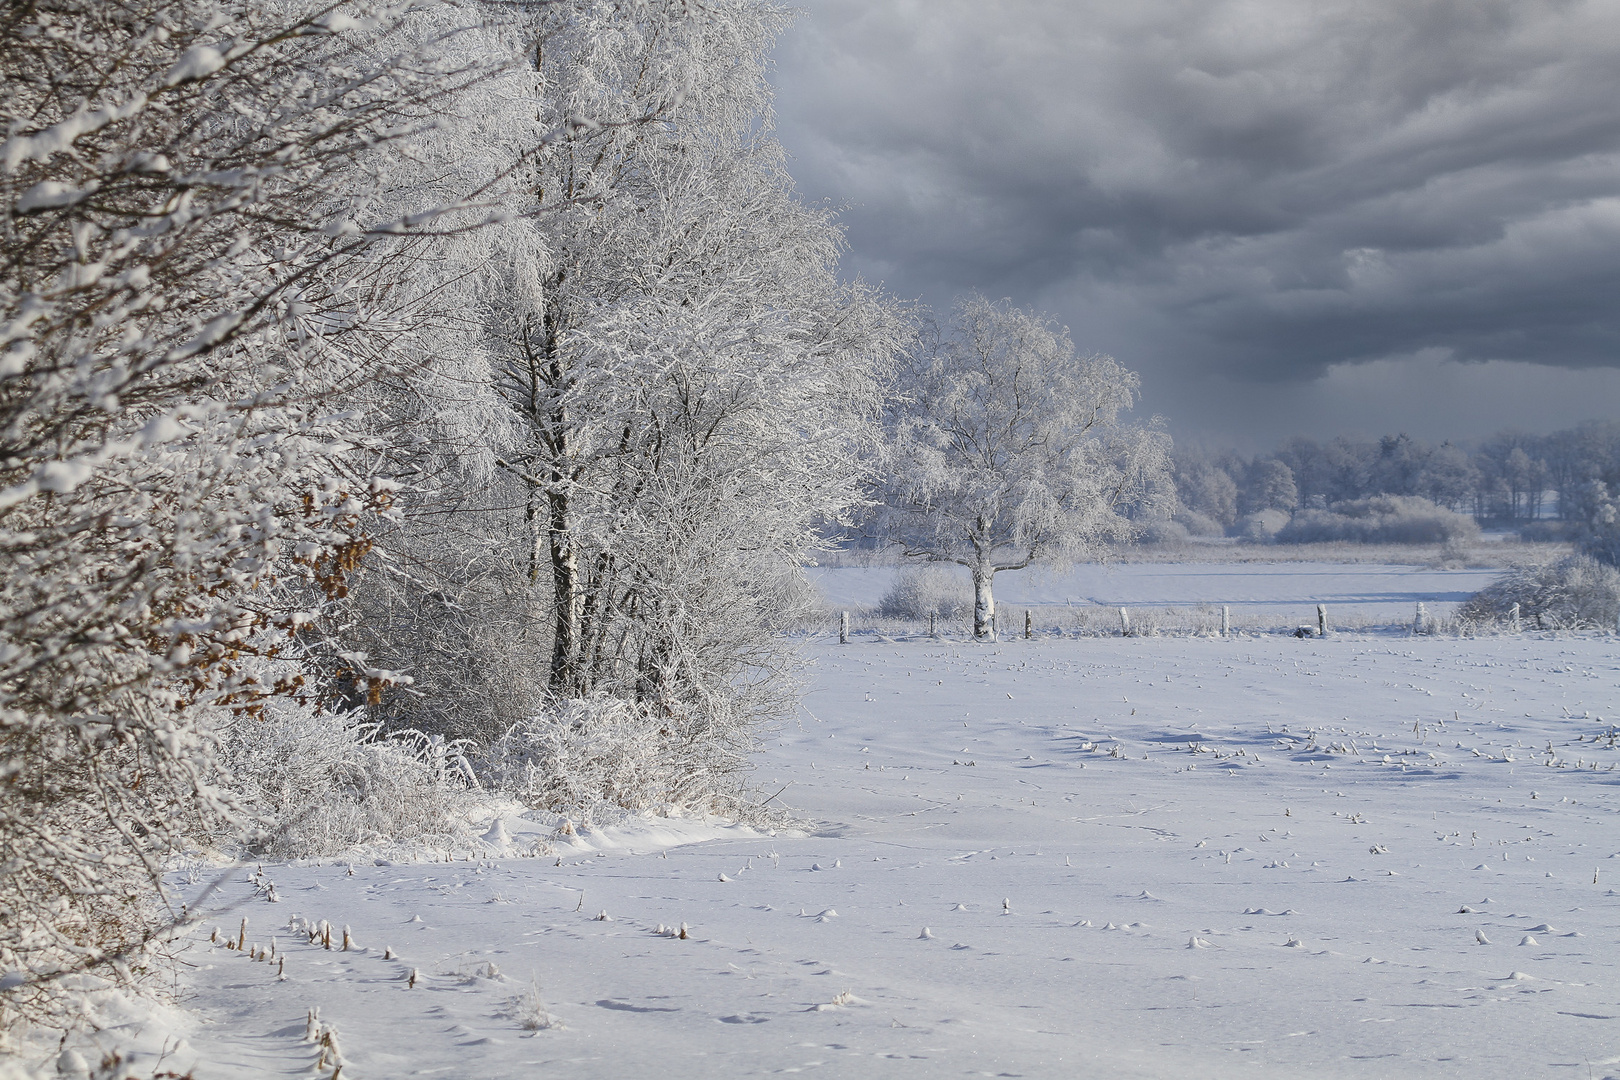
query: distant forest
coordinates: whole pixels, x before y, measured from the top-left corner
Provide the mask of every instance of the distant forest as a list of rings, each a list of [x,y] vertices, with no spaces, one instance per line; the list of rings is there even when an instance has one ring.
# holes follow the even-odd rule
[[[1241,518],[1268,510],[1323,509],[1339,503],[1385,495],[1418,496],[1457,512],[1470,514],[1482,524],[1513,526],[1543,521],[1584,522],[1590,518],[1593,505],[1620,486],[1620,421],[1592,421],[1544,436],[1504,430],[1470,450],[1446,441],[1434,446],[1397,433],[1373,442],[1338,437],[1324,444],[1302,436],[1288,439],[1274,452],[1249,458],[1235,452],[1211,452],[1195,447],[1177,447],[1173,454],[1176,488],[1183,510],[1179,518],[1198,534],[1200,524],[1230,530]],[[1552,539],[1559,529],[1552,524],[1544,529]]]

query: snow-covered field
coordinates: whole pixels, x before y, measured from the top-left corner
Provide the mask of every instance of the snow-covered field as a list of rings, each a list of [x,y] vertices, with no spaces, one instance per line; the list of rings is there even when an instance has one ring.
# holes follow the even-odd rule
[[[245,913],[250,943],[276,940],[286,971],[199,940],[185,958],[189,1002],[201,1015],[176,1063],[198,1058],[197,1078],[307,1074],[318,1050],[303,1039],[310,1007],[337,1033],[346,1077],[457,1076],[716,1077],[816,1071],[833,1076],[1620,1076],[1620,864],[1612,719],[1620,710],[1620,646],[1615,639],[1343,637],[1302,641],[1284,637],[1049,640],[998,645],[815,642],[816,680],[802,720],[770,745],[760,779],[813,824],[806,834],[768,836],[688,822],[586,838],[552,857],[383,865],[264,868],[280,903],[252,899],[219,923],[228,937]],[[288,927],[321,920],[352,927],[357,949],[327,951]],[[531,978],[557,1027],[525,1031]],[[254,896],[240,872],[225,893]]]
[[[1336,619],[1411,621],[1417,601],[1426,603],[1433,614],[1442,616],[1500,575],[1499,568],[1441,569],[1413,565],[1318,562],[1140,562],[1078,565],[1056,574],[1033,569],[997,574],[994,584],[998,604],[1042,609],[1046,623],[1063,623],[1061,608],[1129,605],[1150,608],[1191,608],[1227,605],[1235,620],[1258,620],[1263,622],[1314,621],[1314,604],[1327,603]],[[831,607],[876,608],[890,587],[897,571],[888,567],[815,567],[807,571]],[[962,580],[962,595],[972,596],[965,569],[955,568]]]

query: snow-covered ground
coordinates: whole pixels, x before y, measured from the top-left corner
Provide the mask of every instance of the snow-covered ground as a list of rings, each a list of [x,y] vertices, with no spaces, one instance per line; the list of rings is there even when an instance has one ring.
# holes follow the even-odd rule
[[[814,674],[800,719],[767,742],[757,779],[807,826],[770,836],[712,821],[657,819],[557,840],[545,857],[525,856],[556,824],[508,816],[455,860],[238,869],[206,906],[223,909],[182,953],[180,992],[189,1017],[108,1012],[105,1038],[138,1046],[202,1080],[308,1074],[322,1051],[306,1038],[311,1008],[339,1045],[345,1077],[730,1077],[801,1071],[833,1076],[1620,1077],[1620,773],[1612,723],[1620,713],[1620,641],[1612,636],[1408,637],[1389,632],[1301,640],[1281,635],[1043,638],[983,646],[957,641],[810,638]],[[1327,601],[1341,615],[1360,602],[1398,623],[1416,599],[1443,606],[1483,583],[1490,572],[1297,564],[1123,565],[1056,578],[1003,576],[997,588],[1005,603],[1254,604],[1285,624]],[[887,571],[828,571],[821,582],[834,603],[873,603],[888,585]],[[274,963],[211,942],[236,937],[246,916],[248,945],[277,949]],[[335,930],[331,950],[308,937],[323,921]],[[198,870],[187,889],[199,895],[212,875]]]
[[[245,913],[250,943],[276,941],[285,971],[199,939],[184,959],[189,1004],[201,1015],[173,1063],[198,1062],[197,1078],[307,1074],[319,1051],[303,1039],[310,1007],[336,1032],[348,1078],[421,1076],[722,1077],[801,1071],[833,1076],[1620,1076],[1620,840],[1612,720],[1620,711],[1620,644],[1615,639],[1338,637],[1301,641],[1286,637],[1039,640],[992,645],[813,641],[816,675],[801,721],[771,742],[759,779],[812,824],[804,835],[762,835],[688,821],[584,838],[553,856],[395,865],[264,867],[280,902],[268,904],[239,871],[224,892],[243,906],[217,921],[227,938]],[[526,1031],[531,980],[556,1027]],[[302,927],[324,919],[338,929],[333,951],[310,943]],[[358,948],[338,950],[346,923]]]

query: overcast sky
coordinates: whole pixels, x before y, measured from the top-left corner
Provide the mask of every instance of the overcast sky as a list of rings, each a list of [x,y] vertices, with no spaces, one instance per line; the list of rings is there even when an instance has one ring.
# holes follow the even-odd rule
[[[1546,431],[1587,418],[1620,418],[1620,0],[800,0],[805,12],[777,48],[779,131],[804,196],[846,205],[850,271],[941,307],[969,288],[1048,311],[1067,324],[1081,349],[1111,353],[1143,375],[1143,409],[1163,414],[1179,437],[1260,449],[1289,434],[1408,432],[1423,439],[1468,438],[1509,426]]]

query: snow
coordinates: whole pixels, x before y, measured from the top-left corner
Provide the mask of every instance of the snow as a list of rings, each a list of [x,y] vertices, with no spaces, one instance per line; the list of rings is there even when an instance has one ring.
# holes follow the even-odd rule
[[[193,81],[205,78],[220,70],[226,63],[226,57],[215,48],[205,45],[194,45],[186,50],[166,74],[163,82],[164,86],[173,86],[183,82]]]
[[[710,1077],[815,1069],[831,1075],[1224,1076],[1544,1075],[1558,1065],[1612,1075],[1620,919],[1614,822],[1619,754],[1606,735],[1620,706],[1620,652],[1613,638],[1401,638],[1349,634],[1304,642],[1289,637],[1023,640],[1001,644],[813,641],[817,672],[802,720],[772,741],[758,779],[811,823],[803,833],[770,836],[702,821],[631,821],[600,835],[581,833],[544,858],[458,856],[457,862],[265,867],[281,902],[268,905],[240,871],[225,891],[240,905],[216,920],[227,938],[246,914],[249,944],[276,941],[286,972],[199,939],[184,957],[196,1024],[176,1062],[196,1061],[198,1080],[297,1071],[318,1056],[303,1036],[310,1007],[338,1034],[347,1076],[525,1075]],[[356,950],[311,946],[302,926],[352,926]],[[512,815],[489,832],[509,848],[543,826]],[[556,1024],[525,1027],[536,1006]]]
[[[1566,1067],[1620,1077],[1614,1044],[1620,982],[1615,720],[1620,711],[1620,648],[1614,636],[1411,637],[1387,632],[1300,639],[1284,635],[1040,638],[983,646],[961,641],[809,638],[813,674],[799,720],[771,737],[758,765],[759,796],[789,806],[804,828],[768,834],[714,819],[626,817],[595,829],[494,803],[469,850],[398,859],[236,868],[180,954],[180,1011],[103,1002],[101,1044],[76,1047],[87,1062],[115,1043],[133,1068],[193,1070],[198,1080],[302,1074],[335,1045],[346,1077],[459,1075],[704,1078],[800,1071],[839,1076],[1379,1077],[1399,1074],[1513,1079]],[[1457,573],[1342,565],[1296,574],[1246,584],[1257,603],[1304,605],[1324,581],[1343,579],[1341,595],[1444,594]],[[1217,589],[1199,573],[1161,565],[1116,568],[1110,598],[1138,604]],[[194,901],[216,876],[204,869],[175,878]],[[332,949],[309,935],[329,925]]]

